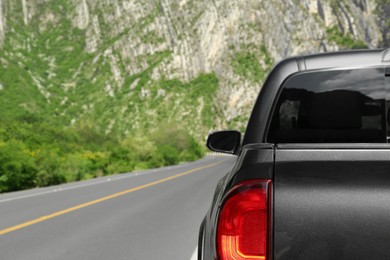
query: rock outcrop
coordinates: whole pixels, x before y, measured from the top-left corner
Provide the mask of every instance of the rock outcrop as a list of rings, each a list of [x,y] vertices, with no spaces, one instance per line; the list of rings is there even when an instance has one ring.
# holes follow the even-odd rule
[[[35,70],[30,67],[31,82],[49,101],[56,96],[55,84],[62,86],[66,92],[71,85],[73,89],[89,86],[88,81],[105,93],[106,97],[98,96],[98,100],[116,97],[116,92],[130,91],[130,95],[139,88],[141,98],[153,100],[161,97],[161,93],[168,93],[160,82],[167,80],[180,80],[184,84],[203,74],[214,74],[218,78],[219,86],[214,98],[216,105],[214,109],[220,113],[214,119],[214,127],[242,127],[267,73],[274,63],[288,56],[302,54],[352,48],[376,48],[387,42],[387,17],[378,16],[378,10],[384,10],[388,7],[379,6],[375,0],[362,0],[344,1],[322,0],[277,1],[273,0],[216,0],[210,1],[178,0],[71,0],[59,3],[48,0],[29,1],[25,0],[0,0],[0,44],[3,48],[2,60],[18,60],[21,69],[25,69],[29,59],[54,60],[51,78],[33,73],[47,73],[51,69]],[[58,77],[62,65],[54,64],[77,50],[81,53],[80,60],[68,66],[69,78]],[[137,120],[146,120],[131,114],[125,121],[132,125],[138,125]],[[60,54],[49,51],[45,53],[40,47],[50,49],[61,45]],[[66,115],[72,108],[61,109],[60,114]],[[196,115],[194,123],[205,124]],[[80,100],[73,102],[73,106],[83,106]],[[87,92],[96,98],[100,92]],[[154,112],[149,111],[145,114],[159,116]],[[86,97],[91,104],[97,101]],[[0,85],[7,86],[0,77]],[[184,92],[178,99],[186,99]],[[199,104],[204,104],[204,99],[200,98]],[[123,108],[111,112],[124,111]],[[32,55],[35,50],[41,52]],[[47,39],[42,41],[43,34]]]

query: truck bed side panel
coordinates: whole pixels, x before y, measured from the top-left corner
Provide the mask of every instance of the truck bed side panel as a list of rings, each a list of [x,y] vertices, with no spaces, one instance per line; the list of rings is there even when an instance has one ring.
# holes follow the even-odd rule
[[[276,150],[275,155],[276,160],[274,182],[274,259],[389,259],[390,253],[390,149],[347,149],[331,148],[327,149],[291,148],[286,149],[280,148]]]

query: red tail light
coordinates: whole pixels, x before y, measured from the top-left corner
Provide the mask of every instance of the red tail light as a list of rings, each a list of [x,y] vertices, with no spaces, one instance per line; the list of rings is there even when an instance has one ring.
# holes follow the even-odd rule
[[[220,260],[228,260],[232,259],[237,260],[259,259],[270,260],[271,222],[271,180],[248,180],[240,183],[236,186],[228,193],[223,202],[219,217],[217,231],[217,247],[218,255]]]

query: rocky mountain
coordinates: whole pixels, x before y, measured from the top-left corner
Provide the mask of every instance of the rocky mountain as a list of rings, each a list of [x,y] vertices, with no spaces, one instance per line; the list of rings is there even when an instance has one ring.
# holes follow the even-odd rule
[[[141,131],[151,131],[171,124],[186,129],[200,141],[211,128],[224,128],[231,127],[243,129],[249,112],[263,81],[274,63],[285,57],[293,55],[353,48],[376,48],[388,44],[388,1],[377,0],[188,0],[0,0],[0,118],[17,119],[38,115],[49,118],[65,126],[91,125],[107,135],[116,134],[124,136]]]

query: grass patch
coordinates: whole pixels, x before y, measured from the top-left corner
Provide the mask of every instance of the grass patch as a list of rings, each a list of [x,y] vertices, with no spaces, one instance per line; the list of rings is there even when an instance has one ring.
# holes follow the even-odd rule
[[[273,63],[273,61],[265,46],[261,44],[260,48],[242,48],[246,50],[234,53],[231,64],[235,73],[243,78],[248,79],[254,82],[262,82],[268,74]],[[262,63],[259,62],[262,61]]]
[[[368,48],[368,47],[364,41],[354,39],[351,34],[344,34],[337,28],[339,27],[330,27],[332,28],[327,28],[326,32],[327,34],[327,39],[331,42],[336,44],[343,48],[348,49],[364,49]]]

